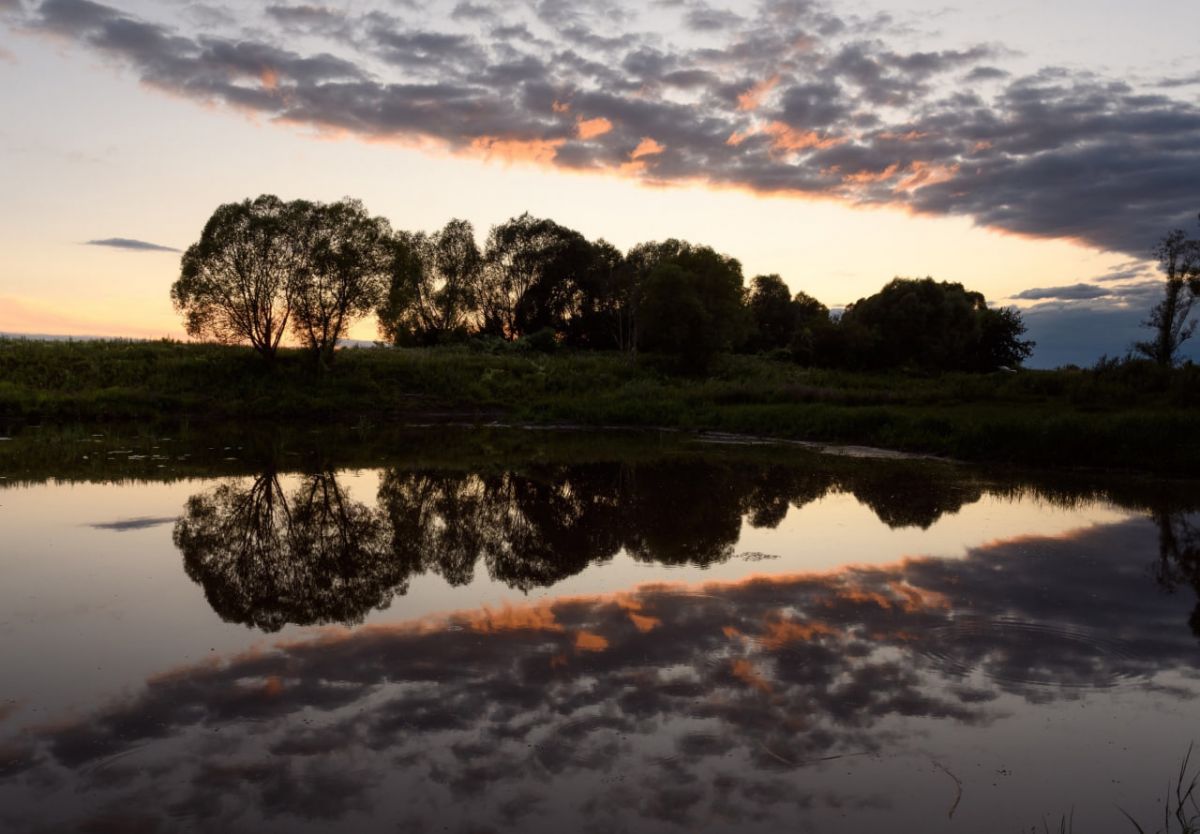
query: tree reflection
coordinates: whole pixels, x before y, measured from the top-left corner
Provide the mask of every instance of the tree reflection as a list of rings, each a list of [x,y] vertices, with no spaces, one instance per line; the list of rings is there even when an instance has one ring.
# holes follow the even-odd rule
[[[213,608],[225,619],[273,631],[286,624],[353,623],[406,589],[408,576],[433,572],[454,586],[471,583],[480,564],[491,579],[522,591],[553,585],[623,551],[645,563],[708,566],[732,557],[745,521],[755,527],[776,527],[793,507],[801,507],[836,490],[851,492],[890,526],[928,526],[941,516],[981,497],[981,490],[909,469],[889,467],[844,471],[681,457],[635,463],[537,464],[506,470],[466,471],[430,468],[393,468],[383,471],[375,508],[349,499],[332,472],[300,476],[295,490],[287,494],[272,468],[251,482],[230,481],[190,499],[174,532],[189,576],[202,585]]]
[[[1159,561],[1156,567],[1156,577],[1161,587],[1170,594],[1182,587],[1191,587],[1200,598],[1200,531],[1189,514],[1182,512],[1157,511],[1155,517],[1159,530]],[[1200,638],[1200,600],[1198,600],[1189,618],[1189,623],[1194,634]]]
[[[187,576],[202,585],[209,603],[222,619],[274,631],[289,623],[304,625],[360,622],[368,610],[388,604],[395,593],[404,593],[410,569],[388,551],[384,525],[373,509],[350,499],[331,472],[303,476],[294,492],[286,494],[276,474],[269,471],[249,484],[233,480],[189,499],[174,531],[174,543],[182,551]]]

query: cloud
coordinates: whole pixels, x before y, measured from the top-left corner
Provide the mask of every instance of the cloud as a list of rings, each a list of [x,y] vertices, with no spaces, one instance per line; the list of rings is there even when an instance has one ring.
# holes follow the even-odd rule
[[[179,249],[135,239],[117,237],[113,238],[99,239],[87,241],[85,245],[107,247],[135,251],[179,252]]]
[[[1060,299],[1068,300],[1093,299],[1112,295],[1112,290],[1089,284],[1079,283],[1074,285],[1042,288],[1033,288],[1020,292],[1013,296],[1014,299],[1029,300]]]
[[[146,529],[173,523],[178,519],[174,516],[169,517],[142,517],[123,519],[108,522],[96,523],[89,525],[92,529],[105,530],[117,532]]]
[[[24,25],[114,57],[149,84],[205,103],[215,102],[277,120],[374,139],[436,142],[457,153],[491,156],[495,148],[538,148],[520,156],[538,164],[610,172],[657,184],[698,183],[967,217],[981,225],[1034,236],[1074,239],[1095,247],[1144,257],[1165,229],[1193,223],[1200,183],[1200,105],[1169,93],[1191,81],[1173,78],[1144,89],[1088,71],[1051,68],[1016,76],[1002,66],[1009,53],[1003,46],[971,45],[940,51],[912,51],[899,46],[907,35],[886,16],[863,19],[814,0],[770,0],[739,14],[695,0],[662,3],[652,16],[633,3],[554,0],[484,6],[467,0],[435,24],[413,4],[383,3],[357,10],[303,4],[240,9],[235,23],[156,10],[161,20],[151,21],[91,0],[45,0],[30,9]],[[629,166],[629,152],[645,138],[666,148]],[[612,128],[580,133],[577,119]]]

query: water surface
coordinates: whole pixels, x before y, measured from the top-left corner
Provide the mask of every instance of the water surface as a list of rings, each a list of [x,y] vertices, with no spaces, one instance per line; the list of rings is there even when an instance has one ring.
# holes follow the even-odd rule
[[[347,436],[251,437],[195,431],[120,438],[82,434],[15,438],[0,459],[0,829],[18,831],[1021,831],[1074,810],[1076,831],[1133,831],[1117,806],[1144,820],[1160,819],[1164,790],[1196,730],[1200,568],[1193,485],[1132,479],[994,474],[936,462],[837,458],[784,447],[718,445],[678,436],[430,429]]]

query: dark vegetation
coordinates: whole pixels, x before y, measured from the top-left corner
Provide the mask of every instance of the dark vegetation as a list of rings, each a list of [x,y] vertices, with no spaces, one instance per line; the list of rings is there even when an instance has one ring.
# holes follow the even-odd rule
[[[246,419],[275,422],[493,421],[707,429],[819,441],[863,444],[977,460],[1040,466],[1072,465],[1185,473],[1200,471],[1200,445],[1190,441],[1200,429],[1200,368],[1161,369],[1149,362],[1107,362],[1092,369],[1018,373],[917,375],[811,369],[762,357],[722,355],[703,379],[679,376],[650,358],[632,364],[615,353],[573,351],[545,353],[527,340],[439,348],[341,351],[336,372],[314,376],[304,351],[281,350],[272,368],[239,348],[172,343],[96,342],[84,343],[0,342],[0,432],[11,433],[28,423],[172,418],[193,420]]]
[[[325,368],[333,362],[335,345],[354,321],[376,311],[381,335],[393,346],[430,346],[486,339],[595,351],[648,352],[668,358],[676,371],[706,372],[717,355],[728,352],[774,352],[810,366],[876,370],[902,368],[924,371],[988,371],[1018,364],[1030,354],[1031,343],[1019,339],[1025,328],[1015,309],[989,309],[983,296],[952,283],[897,278],[878,293],[849,306],[838,318],[804,292],[792,296],[780,276],[757,276],[747,291],[739,261],[705,246],[674,240],[639,244],[623,254],[603,240],[592,242],[575,230],[525,214],[493,227],[480,251],[470,222],[455,219],[433,234],[393,231],[385,219],[370,216],[357,200],[324,204],[266,196],[218,207],[197,242],[187,250],[172,296],[190,335],[226,343],[248,343],[268,361],[273,360],[287,331]]]
[[[954,283],[899,278],[836,315],[804,292],[792,294],[779,275],[756,276],[746,288],[739,262],[708,247],[673,240],[641,244],[626,253],[548,220],[523,215],[492,228],[481,251],[469,223],[456,219],[434,234],[399,232],[352,200],[324,204],[264,197],[219,207],[184,258],[172,295],[190,334],[228,345],[130,342],[46,343],[0,340],[0,431],[33,422],[164,418],[363,421],[445,419],[709,429],[826,442],[867,444],[974,460],[1045,466],[1081,466],[1187,472],[1199,468],[1200,369],[1177,365],[1178,348],[1195,326],[1188,315],[1200,285],[1200,243],[1178,230],[1165,236],[1157,251],[1166,277],[1164,297],[1147,322],[1157,337],[1135,347],[1145,358],[1102,359],[1092,370],[1014,371],[1032,349],[1016,310],[988,307],[983,296]],[[351,323],[375,312],[386,344],[375,350],[335,350]]]

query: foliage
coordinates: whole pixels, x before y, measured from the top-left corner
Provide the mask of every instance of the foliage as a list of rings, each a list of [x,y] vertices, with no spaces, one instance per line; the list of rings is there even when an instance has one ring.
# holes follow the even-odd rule
[[[852,366],[871,368],[907,367],[924,371],[986,371],[1017,364],[1030,355],[1033,343],[1019,339],[1025,328],[1016,310],[989,310],[982,294],[966,290],[961,284],[922,279],[897,279],[887,284],[880,292],[856,302],[847,308],[839,322],[845,333],[844,361]]]
[[[381,333],[391,344],[430,345],[445,342],[465,335],[478,321],[478,297],[483,260],[475,240],[473,227],[468,221],[453,219],[441,230],[432,234],[399,232],[394,236],[389,288],[378,314]]]
[[[1151,311],[1144,325],[1154,330],[1155,337],[1151,340],[1136,343],[1133,350],[1163,367],[1170,367],[1176,363],[1180,346],[1193,335],[1197,322],[1190,319],[1191,310],[1200,290],[1200,240],[1187,238],[1184,230],[1176,229],[1165,235],[1156,247],[1154,253],[1166,278],[1163,298]]]
[[[361,202],[349,199],[330,204],[295,204],[295,217],[303,224],[296,234],[301,242],[302,266],[293,273],[293,329],[299,340],[323,366],[332,362],[337,341],[345,335],[351,322],[370,313],[378,306],[388,265],[390,228],[384,219],[370,217]]]
[[[257,198],[219,206],[205,225],[199,241],[188,248],[182,258],[180,278],[170,288],[174,306],[183,314],[186,331],[193,337],[208,338],[227,344],[247,342],[267,359],[273,358],[287,329],[295,301],[295,276],[305,260],[304,242],[296,232],[302,216],[311,210],[312,204],[301,202],[286,203],[269,194]]]
[[[640,282],[638,321],[639,348],[667,353],[677,357],[686,370],[705,370],[717,353],[728,350],[745,336],[747,325],[743,297],[743,282],[740,264],[734,259],[717,253],[710,248],[671,240],[645,249],[642,255],[645,272]]]
[[[548,327],[561,333],[566,331],[571,318],[578,314],[580,289],[591,266],[592,247],[582,235],[550,220],[534,218],[527,213],[492,228],[487,240],[478,296],[481,316],[481,332],[511,340]]]

